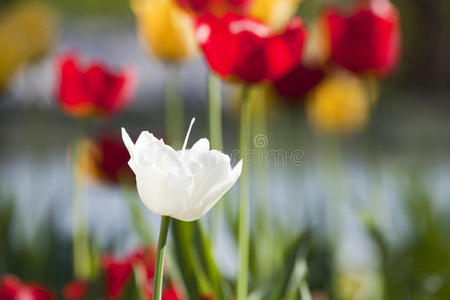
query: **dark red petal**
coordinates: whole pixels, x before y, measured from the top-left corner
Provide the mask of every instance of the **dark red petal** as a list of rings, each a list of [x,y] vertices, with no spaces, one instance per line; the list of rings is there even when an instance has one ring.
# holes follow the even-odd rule
[[[102,262],[102,266],[105,273],[106,281],[106,290],[107,294],[111,299],[115,299],[119,297],[125,289],[131,277],[132,271],[132,264],[129,258],[118,258],[108,255],[103,258]]]
[[[306,33],[301,20],[302,19],[294,18],[287,29],[283,34],[269,38],[265,47],[266,54],[268,65],[267,75],[266,78],[270,80],[274,80],[284,75],[300,62],[304,43],[306,37]]]
[[[236,36],[238,40],[239,55],[235,63],[235,66],[233,70],[233,75],[246,82],[251,83],[255,83],[265,79],[265,75],[267,74],[266,54],[263,47],[264,40],[252,32],[244,31]]]
[[[324,78],[325,73],[322,69],[318,69],[310,68],[300,63],[293,69],[288,73],[274,82],[274,85],[279,94],[284,97],[288,100],[292,100],[294,101],[302,98]]]
[[[50,300],[54,299],[54,297],[53,293],[49,290],[40,286],[40,285],[35,284],[31,284],[26,288],[30,293],[32,296],[32,298],[25,298],[25,297],[22,299],[43,300]],[[18,297],[16,298],[20,299],[22,298]]]
[[[326,16],[330,36],[331,56],[332,61],[356,73],[374,73],[375,75],[384,76],[392,72],[398,63],[400,52],[400,34],[398,13],[395,7],[387,0],[371,0],[366,3],[357,5],[354,9],[353,13],[348,17],[343,13],[337,10],[329,11]]]
[[[132,98],[135,91],[135,77],[133,71],[125,70],[119,74],[109,74],[108,83],[108,91],[105,97],[105,101],[101,107],[98,107],[103,111],[112,114],[117,112],[123,109],[128,106]]]
[[[16,295],[20,289],[22,285],[22,284],[18,278],[14,276],[10,275],[6,275],[1,278],[0,285],[0,299],[5,300],[14,300]]]
[[[92,156],[95,160],[95,165],[106,182],[119,183],[124,182],[128,183],[134,182],[134,174],[128,165],[129,158],[129,154],[120,137],[112,134],[106,134],[104,133],[96,139],[95,143],[100,151],[100,155]]]
[[[230,11],[237,12],[244,12],[251,0],[176,0],[183,8],[188,9],[200,15],[205,14],[215,14],[219,15]]]

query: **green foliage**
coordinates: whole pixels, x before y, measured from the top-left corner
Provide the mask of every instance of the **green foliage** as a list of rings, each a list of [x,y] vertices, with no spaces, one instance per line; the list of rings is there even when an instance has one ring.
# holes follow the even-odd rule
[[[450,227],[437,214],[433,205],[433,199],[421,180],[413,175],[405,189],[404,205],[410,228],[408,235],[400,245],[390,245],[388,241],[378,228],[372,224],[369,228],[372,237],[378,246],[382,260],[383,273],[385,289],[385,299],[450,299],[450,238]]]

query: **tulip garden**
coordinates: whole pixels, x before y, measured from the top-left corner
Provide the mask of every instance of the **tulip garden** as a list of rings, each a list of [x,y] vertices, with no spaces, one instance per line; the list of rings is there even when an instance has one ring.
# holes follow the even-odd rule
[[[449,147],[449,87],[450,7],[445,0],[126,0],[120,1],[0,0],[0,263],[0,300],[176,299],[197,300],[327,300],[400,300],[450,299]]]

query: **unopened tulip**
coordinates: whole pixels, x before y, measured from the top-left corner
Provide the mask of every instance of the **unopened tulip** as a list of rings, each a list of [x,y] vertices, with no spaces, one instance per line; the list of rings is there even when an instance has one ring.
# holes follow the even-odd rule
[[[336,133],[352,133],[361,130],[367,123],[369,116],[370,102],[362,82],[354,76],[349,74],[335,74],[323,80],[309,95],[306,104],[307,115],[312,127],[322,132],[335,134]]]
[[[147,249],[139,248],[129,254],[121,257],[109,254],[106,254],[101,261],[101,267],[105,277],[107,299],[120,299],[130,283],[134,268],[139,265],[144,267],[145,273],[145,279],[149,284],[153,279],[155,263],[155,251],[151,248]]]
[[[208,15],[197,19],[197,37],[210,68],[225,78],[241,80],[246,83],[256,83],[264,80],[272,81],[284,75],[300,61],[306,34],[302,20],[298,18],[293,19],[282,33],[276,34],[266,25],[254,19],[230,13],[221,18]]]
[[[216,203],[234,184],[240,176],[242,169],[242,162],[232,169],[230,163],[230,157],[216,150],[210,150],[209,140],[204,138],[195,143],[191,149],[186,150],[186,145],[189,131],[181,151],[177,151],[165,144],[162,139],[158,139],[152,134],[146,131],[141,133],[136,143],[133,143],[126,131],[122,129],[123,140],[131,156],[129,165],[136,175],[137,188],[141,199],[148,208],[157,215],[168,216],[184,221],[193,221],[199,219],[211,209]]]
[[[144,47],[151,53],[160,58],[169,61],[180,61],[190,58],[196,54],[198,50],[197,43],[195,38],[193,21],[189,14],[177,5],[174,0],[132,0],[132,8],[137,18],[139,34]]]
[[[64,299],[69,300],[85,300],[87,299],[88,289],[88,285],[89,284],[84,281],[80,280],[74,280],[63,287],[62,293],[64,297]]]
[[[77,55],[65,55],[57,59],[57,66],[59,74],[59,84],[57,90],[57,99],[62,109],[69,115],[80,117],[103,117],[112,115],[127,107],[131,100],[134,93],[134,73],[129,70],[112,71],[103,64],[96,62],[86,65],[82,64]]]
[[[18,278],[12,275],[5,275],[0,278],[0,299],[3,300],[16,299],[20,300],[24,299],[29,300],[52,300],[56,299],[52,291],[48,289],[43,287],[39,284],[33,283],[24,283]]]
[[[79,170],[80,175],[93,179],[99,180],[106,183],[115,184],[135,184],[134,175],[128,166],[129,154],[119,135],[114,135],[110,133],[101,133],[99,136],[92,140],[87,140],[83,142],[80,148],[78,163]]]
[[[337,9],[329,9],[323,16],[329,36],[330,56],[331,61],[353,72],[381,77],[388,75],[394,70],[398,63],[400,54],[400,28],[399,13],[393,4],[388,0],[370,0],[357,4],[349,15]]]
[[[54,42],[55,32],[55,19],[52,10],[47,6],[42,4],[25,2],[25,3],[16,4],[8,7],[0,12],[0,91],[4,88],[9,80],[21,66],[26,65],[34,60],[39,58],[49,52]]]

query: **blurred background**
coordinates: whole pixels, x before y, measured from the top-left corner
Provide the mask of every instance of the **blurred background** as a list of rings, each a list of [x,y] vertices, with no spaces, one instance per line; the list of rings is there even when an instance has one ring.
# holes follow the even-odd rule
[[[450,118],[450,2],[446,0],[391,0],[399,11],[402,37],[402,50],[397,69],[389,76],[379,81],[375,93],[378,102],[370,110],[370,117],[361,128],[350,134],[323,134],[312,125],[304,105],[280,100],[265,89],[254,93],[255,102],[264,102],[266,127],[261,132],[256,125],[252,134],[267,137],[262,146],[254,145],[257,151],[283,151],[288,154],[300,150],[301,156],[296,162],[255,163],[251,168],[251,199],[252,250],[251,275],[251,291],[255,291],[285,270],[286,252],[271,248],[290,249],[293,240],[301,236],[307,268],[306,278],[313,299],[450,299],[450,221]],[[208,136],[208,66],[201,54],[179,63],[163,61],[143,48],[137,30],[137,21],[127,0],[43,0],[32,2],[0,0],[0,217],[0,274],[13,274],[25,282],[37,282],[59,293],[60,289],[74,278],[72,226],[74,192],[83,200],[91,251],[98,257],[105,253],[124,255],[149,241],[156,242],[159,218],[151,214],[138,200],[135,187],[82,175],[82,187],[74,190],[75,168],[86,169],[82,159],[74,164],[73,145],[79,136],[80,120],[62,112],[58,100],[59,73],[56,61],[62,53],[77,52],[84,61],[100,61],[113,69],[130,68],[136,75],[136,93],[128,107],[114,116],[86,122],[84,141],[94,143],[105,136],[120,139],[120,128],[125,127],[135,138],[143,129],[165,138],[165,97],[170,84],[167,70],[175,70],[185,108],[183,129],[193,116],[197,119],[190,142]],[[218,208],[201,221],[210,235],[215,259],[221,274],[232,285],[237,269],[237,244],[234,229],[237,207],[237,187],[233,189]],[[232,82],[224,82],[222,92],[224,153],[230,154],[238,148],[239,108],[239,86]],[[347,8],[355,1],[303,0],[294,13],[304,19],[307,28],[312,28],[324,8],[332,4]],[[18,48],[13,41],[21,34],[28,35],[26,44]],[[15,20],[11,11],[20,7],[31,10]],[[168,260],[175,263],[176,249]],[[142,234],[142,224],[149,232]],[[26,50],[37,54],[22,54]]]

